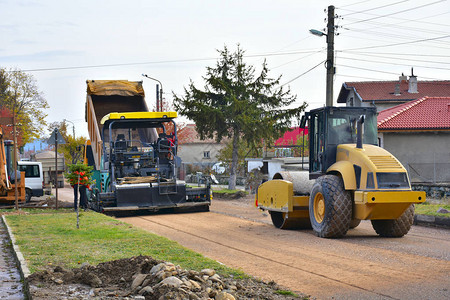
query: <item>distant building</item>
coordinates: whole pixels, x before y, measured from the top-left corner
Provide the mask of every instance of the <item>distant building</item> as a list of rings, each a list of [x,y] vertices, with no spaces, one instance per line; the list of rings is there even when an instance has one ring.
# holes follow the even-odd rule
[[[184,164],[193,164],[203,166],[211,166],[217,162],[217,156],[220,150],[226,146],[225,142],[218,143],[213,139],[209,139],[201,140],[196,130],[195,124],[187,124],[182,130],[183,132],[179,138],[178,155],[181,159]]]
[[[55,178],[55,151],[44,151],[39,153],[32,155],[31,160],[41,162],[43,170],[44,176],[44,184],[47,185],[51,184],[54,185],[56,181]],[[58,160],[57,181],[58,187],[64,187],[64,180],[65,162],[63,154],[58,153]]]
[[[361,107],[376,107],[379,112],[394,106],[426,97],[450,97],[450,81],[419,81],[415,75],[408,76],[401,75],[398,81],[378,81],[356,82],[345,82],[342,86],[339,95],[337,99],[337,103],[344,103],[348,106]]]
[[[446,183],[450,183],[450,95],[446,97],[425,97],[407,102],[382,111],[378,115],[377,122],[379,135],[380,145],[398,158],[408,171],[412,182]]]

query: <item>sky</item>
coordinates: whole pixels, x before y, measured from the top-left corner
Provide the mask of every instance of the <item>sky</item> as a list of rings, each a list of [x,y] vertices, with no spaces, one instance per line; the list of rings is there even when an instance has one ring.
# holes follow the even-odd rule
[[[318,0],[250,0],[204,1],[102,0],[96,1],[36,0],[0,0],[0,68],[17,68],[33,75],[49,106],[47,122],[68,120],[69,128],[74,124],[77,136],[88,136],[84,115],[86,92],[86,80],[121,79],[144,82],[148,108],[155,107],[155,82],[141,76],[145,73],[163,83],[165,101],[172,101],[172,93],[183,96],[183,90],[192,80],[198,88],[203,88],[207,66],[213,67],[219,56],[218,51],[226,46],[232,51],[236,50],[238,43],[245,52],[244,62],[254,66],[257,73],[266,59],[272,79],[282,75],[280,84],[290,87],[292,94],[297,96],[295,106],[307,101],[310,110],[325,105],[326,70],[322,62],[326,59],[326,36],[318,37],[309,33],[310,29],[325,31],[328,5],[335,5],[337,32],[335,39],[336,74],[334,84],[334,102],[343,83],[350,81],[398,80],[400,74],[410,75],[412,66],[419,80],[450,80],[450,2],[446,0],[337,0],[333,2]]]

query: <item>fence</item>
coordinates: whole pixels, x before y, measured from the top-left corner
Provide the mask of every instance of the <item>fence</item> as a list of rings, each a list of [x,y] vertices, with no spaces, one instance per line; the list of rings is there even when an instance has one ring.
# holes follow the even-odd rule
[[[416,183],[431,183],[435,184],[440,183],[450,183],[450,162],[440,163],[437,162],[433,163],[408,163],[406,167],[410,177],[411,182]]]

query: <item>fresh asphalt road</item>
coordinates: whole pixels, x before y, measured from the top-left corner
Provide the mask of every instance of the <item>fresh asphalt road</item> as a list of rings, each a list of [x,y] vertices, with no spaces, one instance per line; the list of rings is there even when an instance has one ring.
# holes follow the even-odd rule
[[[339,239],[324,239],[316,237],[311,230],[278,230],[271,224],[270,217],[252,206],[252,198],[237,201],[213,200],[210,213],[158,214],[144,216],[121,218],[126,222],[171,239],[206,256],[232,267],[241,269],[247,273],[267,281],[273,280],[291,290],[303,292],[319,299],[450,299],[450,230],[442,229],[414,226],[404,238],[381,238],[376,235],[369,221],[364,221],[355,229],[349,231],[346,237]]]

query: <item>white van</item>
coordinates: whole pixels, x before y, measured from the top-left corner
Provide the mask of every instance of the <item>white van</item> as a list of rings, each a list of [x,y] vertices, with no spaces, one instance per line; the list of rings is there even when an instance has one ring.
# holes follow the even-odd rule
[[[25,173],[25,180],[26,198],[26,202],[29,202],[32,196],[38,197],[44,195],[44,189],[43,191],[44,183],[43,176],[42,163],[40,162],[22,161],[18,161],[18,170]]]

